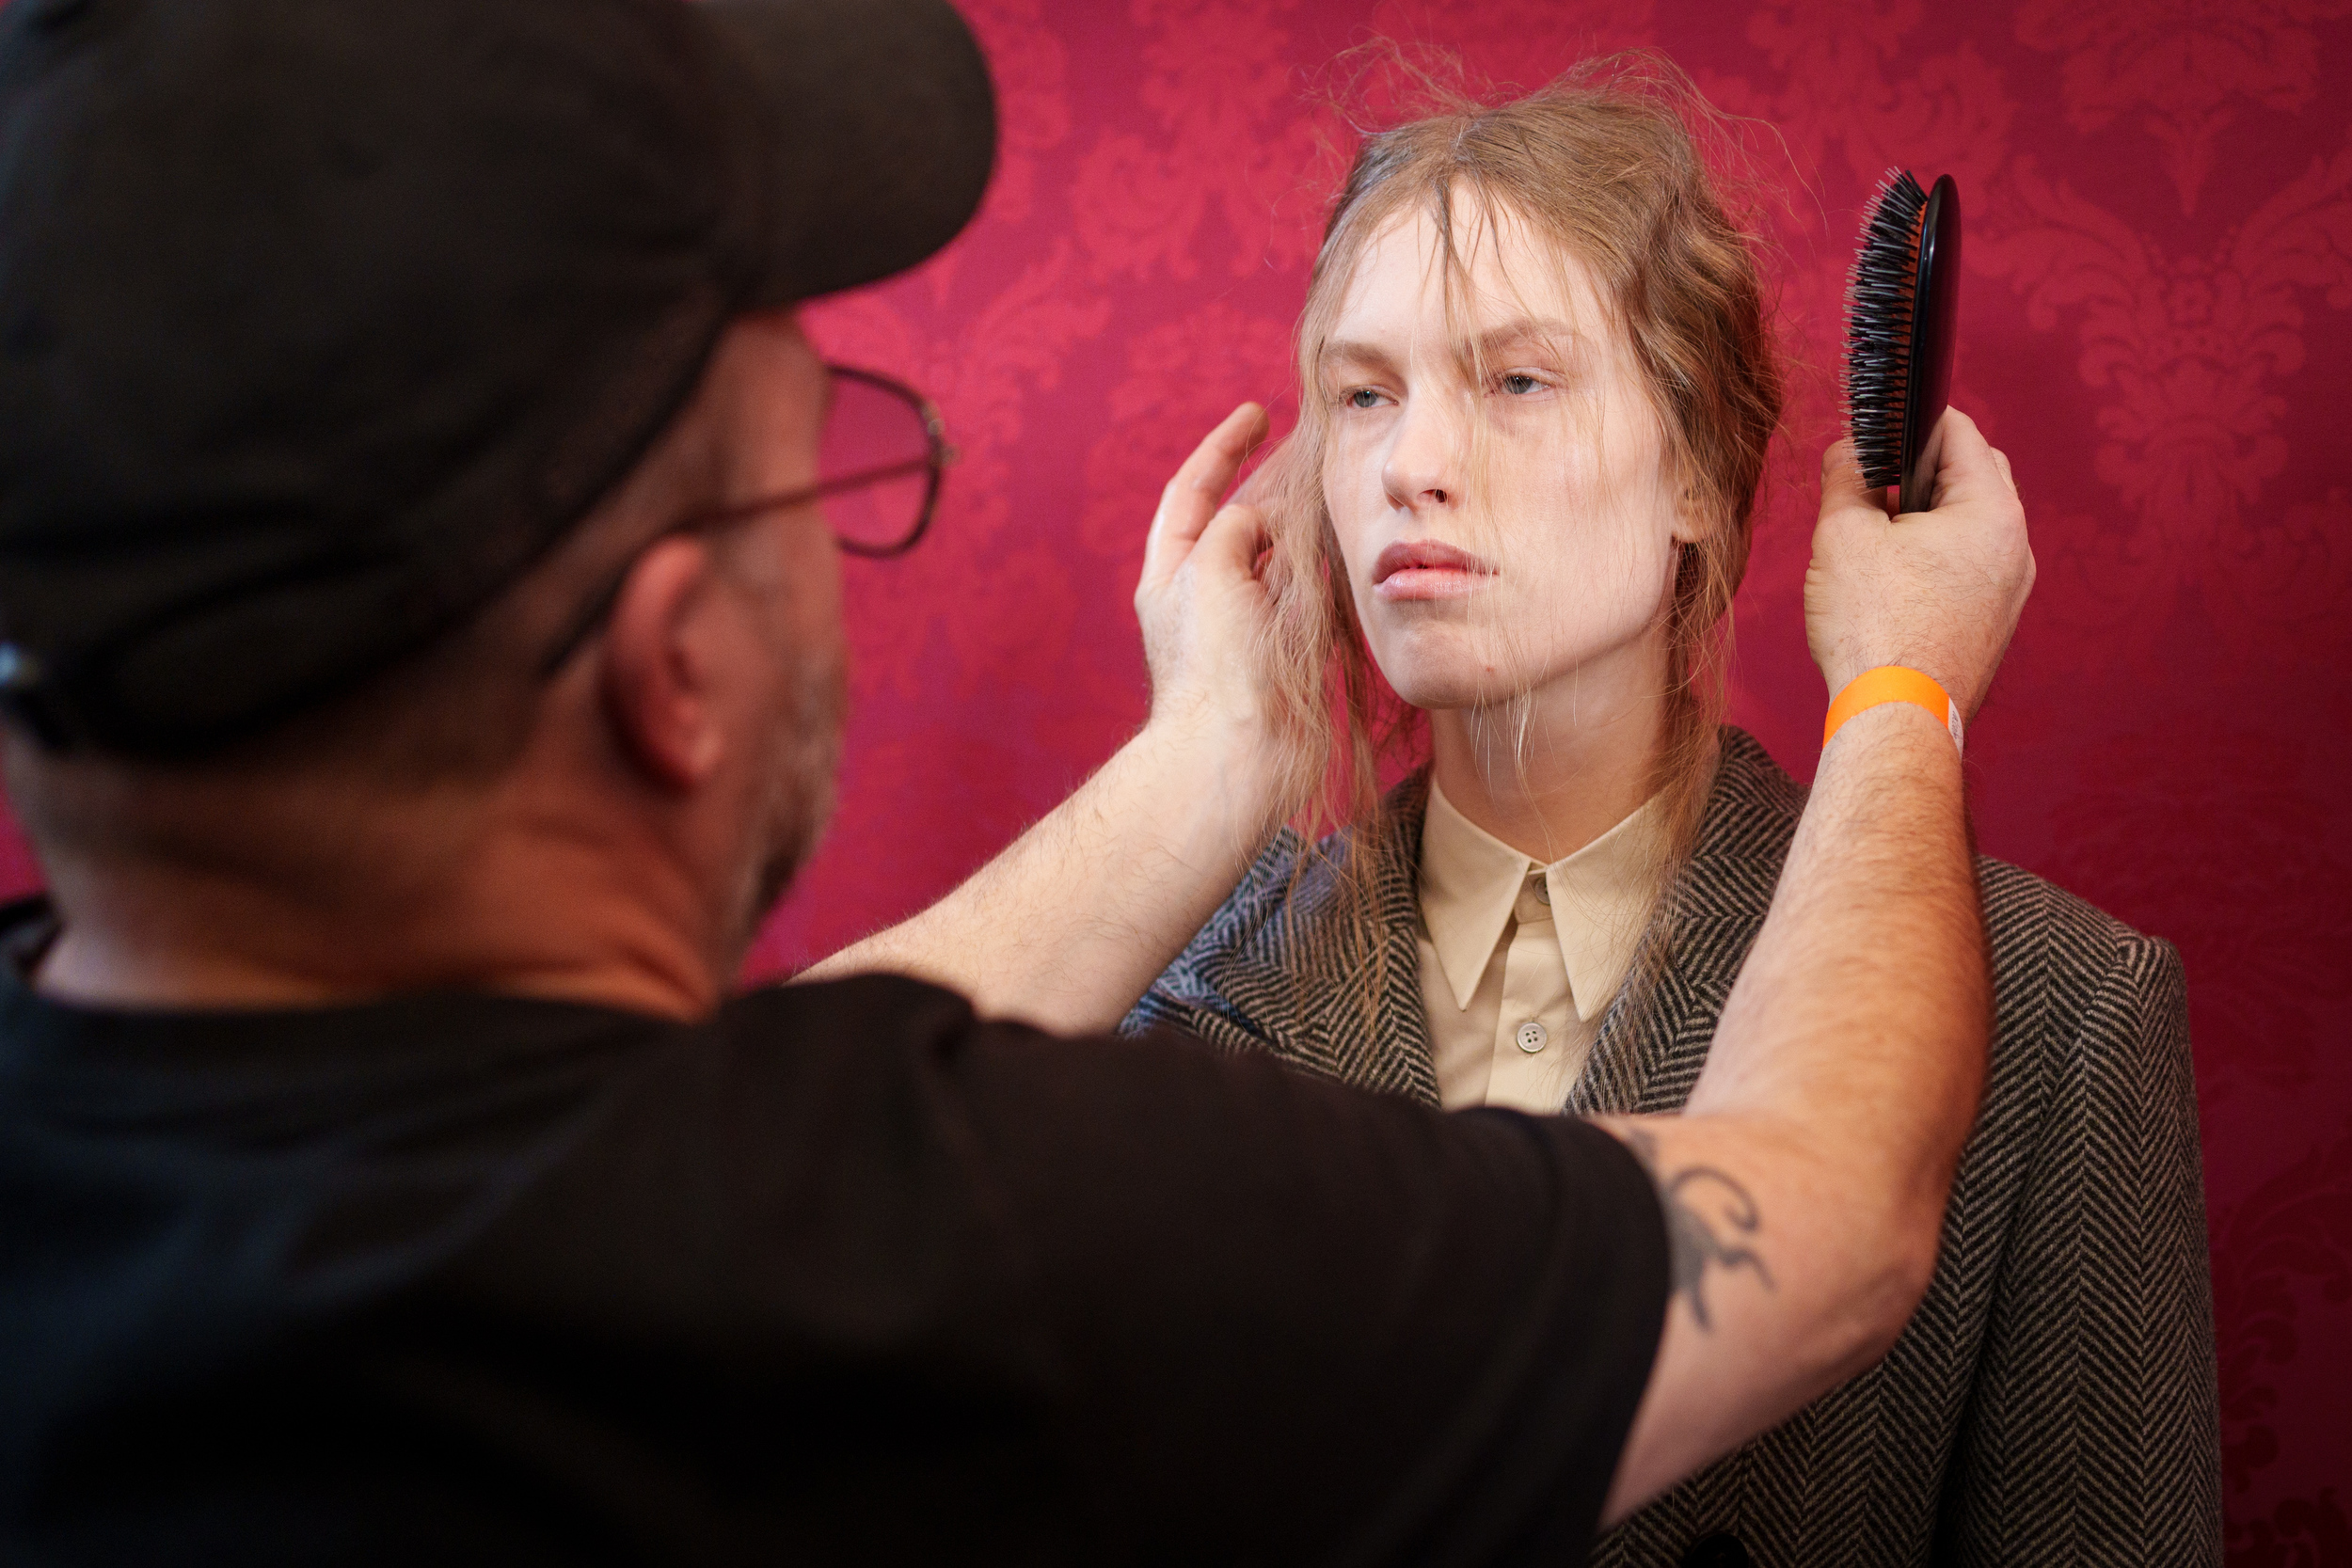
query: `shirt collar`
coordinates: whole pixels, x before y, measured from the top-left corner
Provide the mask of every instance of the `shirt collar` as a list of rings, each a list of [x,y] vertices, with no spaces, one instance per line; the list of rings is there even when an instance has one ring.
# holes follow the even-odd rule
[[[1589,1022],[1607,1006],[1632,963],[1655,892],[1658,827],[1655,797],[1581,849],[1546,867],[1479,828],[1453,806],[1432,780],[1420,852],[1419,881],[1421,910],[1437,958],[1458,1007],[1468,1009],[1529,876],[1541,870],[1550,895],[1554,929],[1579,1018]]]

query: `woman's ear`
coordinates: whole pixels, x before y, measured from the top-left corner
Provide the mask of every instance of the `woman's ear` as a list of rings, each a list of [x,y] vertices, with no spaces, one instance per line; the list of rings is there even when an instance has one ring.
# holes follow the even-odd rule
[[[675,536],[659,541],[637,560],[614,602],[605,641],[603,702],[621,751],[649,780],[669,790],[686,792],[708,780],[724,754],[724,737],[715,684],[724,661],[717,656],[723,595],[714,591],[715,563],[709,546],[698,537]]]
[[[1677,544],[1692,545],[1702,543],[1712,535],[1715,524],[1706,500],[1695,483],[1670,474],[1668,492],[1674,499],[1673,514],[1670,522],[1670,535]]]

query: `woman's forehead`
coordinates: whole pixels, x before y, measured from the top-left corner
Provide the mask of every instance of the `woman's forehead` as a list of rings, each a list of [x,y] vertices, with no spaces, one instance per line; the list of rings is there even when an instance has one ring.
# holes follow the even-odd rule
[[[1459,191],[1454,196],[1452,261],[1432,213],[1419,202],[1391,217],[1368,237],[1353,266],[1329,337],[1340,343],[1376,342],[1392,351],[1409,340],[1451,337],[1458,345],[1512,325],[1541,325],[1598,343],[1608,338],[1597,288],[1581,258],[1536,229],[1505,204],[1486,204]]]

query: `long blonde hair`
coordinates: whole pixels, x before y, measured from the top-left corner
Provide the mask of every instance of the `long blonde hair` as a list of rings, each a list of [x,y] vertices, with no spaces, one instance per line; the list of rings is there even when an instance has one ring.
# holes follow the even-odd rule
[[[1468,290],[1467,265],[1456,245],[1457,196],[1489,227],[1503,214],[1585,265],[1612,326],[1623,333],[1661,430],[1669,472],[1704,531],[1680,548],[1665,614],[1669,669],[1664,731],[1647,782],[1661,804],[1666,847],[1660,883],[1694,840],[1725,694],[1731,604],[1747,562],[1756,500],[1783,406],[1783,373],[1764,307],[1754,239],[1728,215],[1699,137],[1725,145],[1722,121],[1677,70],[1653,54],[1592,60],[1534,94],[1490,107],[1423,83],[1441,111],[1366,136],[1332,208],[1296,332],[1299,420],[1254,485],[1272,536],[1266,577],[1275,606],[1263,653],[1293,745],[1286,807],[1293,819],[1354,826],[1348,881],[1367,890],[1394,847],[1378,785],[1383,759],[1413,751],[1422,727],[1382,681],[1366,647],[1322,486],[1330,412],[1317,390],[1321,359],[1359,261],[1372,239],[1420,204],[1435,222],[1450,302]]]

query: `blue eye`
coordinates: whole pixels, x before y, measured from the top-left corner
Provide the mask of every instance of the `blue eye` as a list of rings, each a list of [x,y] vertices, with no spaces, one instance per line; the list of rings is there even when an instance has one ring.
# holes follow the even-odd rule
[[[1501,385],[1505,391],[1515,396],[1525,396],[1540,388],[1542,384],[1535,376],[1522,373],[1511,373],[1501,378]]]
[[[1349,406],[1359,409],[1368,409],[1377,405],[1378,394],[1370,388],[1357,388],[1346,393],[1346,402]]]

